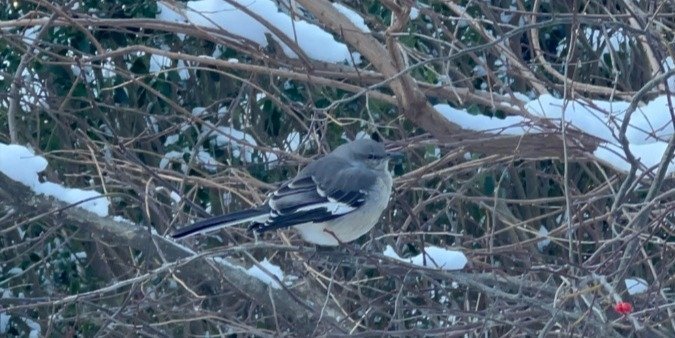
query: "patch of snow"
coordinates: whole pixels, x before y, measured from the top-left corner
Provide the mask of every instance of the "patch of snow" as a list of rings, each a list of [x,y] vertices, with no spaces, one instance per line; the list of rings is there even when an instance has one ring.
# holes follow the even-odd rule
[[[645,105],[637,109],[632,115],[626,135],[631,144],[648,144],[654,142],[655,140],[666,141],[673,135],[673,126],[670,114],[670,109],[668,103],[668,96],[662,95],[649,102]],[[618,119],[621,123],[624,118],[624,114],[619,114]],[[675,81],[675,77],[671,80]]]
[[[136,223],[132,222],[132,221],[121,216],[116,215],[111,218],[114,220],[114,221],[124,223],[136,225]]]
[[[217,161],[207,152],[203,150],[199,150],[196,155],[196,159],[198,163],[202,164],[203,168],[211,172],[216,172],[218,168],[218,161]]]
[[[109,79],[114,77],[117,75],[116,72],[116,68],[111,58],[107,58],[102,62],[101,69],[103,78]]]
[[[233,156],[239,158],[248,163],[251,163],[253,159],[254,147],[258,145],[254,138],[249,134],[229,126],[220,126],[215,128],[215,130],[210,134],[216,136],[210,141],[217,146],[222,147],[226,146],[231,147]],[[210,126],[205,126],[202,132],[208,132],[214,127]]]
[[[48,109],[49,106],[46,100],[46,96],[42,82],[37,74],[31,73],[27,67],[21,74],[23,85],[19,87],[20,98],[19,105],[23,111],[32,111],[33,107],[37,105]]]
[[[500,13],[500,18],[501,22],[506,23],[510,22],[513,17],[513,11],[517,11],[517,7],[513,4],[511,4],[509,8],[509,10],[505,10]]]
[[[420,13],[420,11],[416,8],[412,7],[410,12],[409,17],[411,20],[414,20],[418,18]]]
[[[434,246],[429,246],[425,248],[423,252],[415,256],[408,258],[401,258],[389,244],[385,249],[383,253],[386,256],[405,262],[420,266],[430,267],[445,270],[460,270],[464,268],[468,261],[467,257],[461,252]]]
[[[192,109],[191,115],[197,117],[205,115],[208,111],[203,107],[196,107]]]
[[[185,16],[179,13],[171,6],[162,1],[157,1],[158,12],[156,15],[156,19],[165,21],[169,22],[184,23],[188,22]],[[180,40],[183,41],[185,37],[185,33],[178,33],[177,35]]]
[[[180,195],[174,191],[171,191],[170,193],[170,197],[175,203],[179,203],[182,199]]]
[[[173,61],[169,58],[161,55],[152,55],[150,59],[149,68],[149,72],[152,73],[157,73],[164,69],[171,67]]]
[[[190,78],[190,73],[184,60],[178,60],[177,63],[177,68],[178,74],[181,80],[186,80]]]
[[[223,106],[218,109],[217,114],[218,118],[221,119],[225,117],[228,112],[228,106]]]
[[[670,70],[675,69],[675,62],[674,62],[672,57],[668,56],[663,62],[663,67],[666,72]],[[670,93],[675,93],[675,75],[671,76],[666,79],[667,87]]]
[[[159,169],[167,169],[172,162],[176,162],[180,163],[182,172],[187,172],[187,164],[183,158],[184,152],[172,150],[164,155],[160,161],[159,159]]]
[[[164,141],[164,146],[169,146],[178,142],[180,137],[180,135],[178,134],[167,135],[165,142]]]
[[[13,267],[7,271],[7,274],[14,276],[19,275],[23,273],[23,269],[19,267]]]
[[[43,26],[33,26],[25,29],[22,34],[24,43],[28,45],[32,45],[36,38],[42,27]]]
[[[297,58],[296,53],[272,32],[265,25],[234,6],[229,1],[219,0],[187,1],[187,8],[183,9],[169,5],[160,1],[160,12],[155,16],[159,19],[175,22],[188,22],[197,26],[223,30],[233,35],[239,36],[252,41],[265,48],[268,44],[267,35],[272,36],[280,45],[287,56]],[[302,51],[311,58],[326,62],[351,62],[353,56],[345,44],[337,42],[332,35],[315,25],[299,19],[294,21],[290,16],[280,11],[275,2],[270,0],[233,0],[233,2],[242,6],[266,20],[266,24],[274,26],[291,40],[295,41]],[[356,63],[360,63],[360,59],[355,59]]]
[[[339,12],[345,16],[358,28],[362,31],[366,33],[370,33],[371,32],[364,20],[359,13],[346,6],[342,4],[337,2],[333,2],[332,4]]]
[[[667,148],[667,143],[663,142],[656,142],[648,144],[630,144],[629,148],[631,152],[638,161],[648,169],[656,166],[660,163],[665,151]],[[593,154],[600,160],[620,171],[627,172],[630,170],[630,165],[624,155],[624,152],[621,147],[613,144],[605,144],[598,147]],[[671,173],[675,172],[675,161],[671,161],[667,168],[667,173]]]
[[[354,140],[365,139],[371,139],[371,137],[369,133],[365,131],[360,131],[355,135]],[[341,137],[345,140],[350,141],[346,136],[347,135],[343,133],[343,137]]]
[[[538,238],[542,239],[537,242],[537,246],[540,252],[543,252],[545,248],[549,245],[551,241],[549,237],[548,236],[549,233],[547,228],[543,225],[541,225],[538,234]]]
[[[95,79],[94,71],[91,65],[84,65],[80,66],[75,64],[71,64],[70,68],[74,76],[78,77],[82,77],[84,81],[88,83],[92,83],[96,80]],[[84,70],[84,74],[82,74],[82,70]]]
[[[146,119],[148,126],[149,127],[156,133],[158,133],[160,129],[159,126],[157,118],[155,115],[150,115],[146,117]]]
[[[462,109],[458,109],[446,104],[438,104],[433,107],[442,114],[447,119],[457,124],[463,128],[478,131],[492,132],[496,134],[517,135],[522,135],[529,132],[538,132],[536,128],[528,127],[528,120],[520,116],[509,116],[504,119],[495,118],[482,115],[473,115]]]
[[[648,289],[648,285],[647,281],[641,278],[637,277],[633,277],[631,278],[626,278],[624,281],[627,291],[630,295],[633,295],[643,293],[647,291]]]
[[[9,322],[11,318],[12,317],[4,312],[0,312],[0,334],[6,334],[9,329]]]
[[[232,203],[233,199],[232,197],[232,193],[228,191],[227,191],[222,194],[222,201],[223,205],[228,206]]]
[[[484,66],[486,62],[486,61],[485,57],[481,56],[479,58],[478,56],[478,61],[477,65],[474,66],[472,71],[474,76],[479,77],[483,77],[487,75],[487,71],[485,67]]]
[[[38,178],[38,173],[45,170],[48,163],[43,157],[35,155],[32,150],[22,146],[16,145],[6,145],[0,142],[0,171],[12,179],[25,185],[38,194],[42,194],[53,197],[66,203],[75,204],[79,207],[94,213],[102,217],[107,216],[110,202],[98,192],[91,190],[85,190],[74,188],[68,188],[61,185],[50,182],[40,182]],[[80,202],[87,199],[92,199],[81,204]]]
[[[301,142],[301,136],[299,132],[291,132],[286,138],[284,144],[284,148],[288,151],[294,152],[298,150],[300,146]]]
[[[527,133],[540,133],[546,125],[540,123],[537,119],[546,119],[560,130],[564,114],[565,121],[575,128],[601,139],[606,143],[595,151],[595,156],[616,168],[623,171],[630,167],[623,158],[623,152],[619,147],[618,134],[630,103],[625,101],[585,100],[563,100],[547,94],[529,101],[524,106],[528,114],[536,118],[532,119],[519,116],[509,116],[504,119],[492,118],[481,115],[472,115],[464,109],[458,109],[445,104],[439,104],[434,106],[442,115],[452,122],[466,129],[496,134],[523,135]],[[626,134],[631,150],[646,168],[659,163],[667,146],[666,141],[675,133],[671,119],[667,96],[662,95],[640,107],[632,114]],[[667,168],[669,173],[675,171],[672,165]]]
[[[251,276],[261,281],[275,289],[280,289],[281,287],[278,281],[283,281],[284,277],[284,273],[280,267],[270,262],[266,258],[258,264],[268,271],[266,272],[257,265],[254,265],[246,271]],[[278,279],[273,278],[270,274],[271,274]]]
[[[81,251],[73,254],[72,257],[74,259],[80,259],[80,260],[88,258],[87,257],[87,253],[83,251]]]
[[[31,330],[28,337],[31,338],[37,338],[41,337],[41,325],[37,322],[31,319],[25,317],[21,317],[24,322],[30,329]]]

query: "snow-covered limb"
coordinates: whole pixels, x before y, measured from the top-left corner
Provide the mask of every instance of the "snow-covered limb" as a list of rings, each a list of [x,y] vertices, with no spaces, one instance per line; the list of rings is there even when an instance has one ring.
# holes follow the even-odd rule
[[[383,252],[384,255],[398,260],[416,265],[426,267],[436,268],[444,270],[460,270],[464,268],[468,261],[467,257],[461,252],[433,246],[429,246],[424,248],[423,252],[412,257],[406,258],[400,257],[391,246],[388,245]]]
[[[78,228],[81,234],[90,233],[96,238],[105,239],[106,245],[113,247],[123,247],[142,253],[144,259],[153,262],[169,262],[151,269],[147,272],[131,278],[112,283],[100,289],[48,301],[49,306],[59,303],[73,303],[90,296],[98,296],[162,274],[177,277],[178,284],[185,285],[183,281],[191,281],[190,285],[209,283],[216,293],[232,292],[230,285],[221,281],[225,280],[236,285],[236,290],[247,297],[254,297],[258,303],[270,309],[276,308],[282,316],[286,316],[288,320],[301,322],[315,315],[316,311],[312,306],[312,300],[319,301],[314,297],[322,293],[308,287],[295,289],[294,292],[307,302],[302,303],[288,293],[282,290],[270,289],[267,283],[261,280],[255,271],[252,276],[247,270],[231,262],[224,264],[225,260],[217,256],[230,252],[249,251],[260,249],[269,251],[292,250],[292,247],[261,243],[249,245],[228,247],[215,251],[198,254],[188,248],[134,223],[114,220],[110,217],[103,217],[81,208],[68,208],[66,203],[41,196],[0,172],[0,194],[13,195],[14,199],[5,202],[18,204],[9,206],[19,210],[29,205],[32,211],[49,216],[50,211],[59,210],[58,217],[59,223]],[[341,313],[336,310],[331,310],[324,314],[324,319],[332,321],[337,325],[341,325],[330,315]],[[311,333],[313,327],[297,327],[301,332]],[[28,307],[32,304],[24,299],[21,303]],[[210,259],[218,264],[204,265]],[[36,301],[43,302],[44,298]]]

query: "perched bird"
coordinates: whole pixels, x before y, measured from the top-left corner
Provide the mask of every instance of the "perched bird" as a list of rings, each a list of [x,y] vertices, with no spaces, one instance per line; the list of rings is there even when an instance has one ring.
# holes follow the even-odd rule
[[[252,223],[249,229],[259,233],[289,227],[296,229],[305,241],[322,246],[334,246],[356,240],[374,227],[388,203],[392,188],[392,176],[388,169],[389,159],[402,157],[400,153],[387,152],[382,144],[370,139],[360,139],[341,145],[327,155],[311,162],[299,172],[295,178],[285,183],[272,193],[264,204],[258,207],[202,220],[175,232],[172,237],[176,239],[248,222]]]

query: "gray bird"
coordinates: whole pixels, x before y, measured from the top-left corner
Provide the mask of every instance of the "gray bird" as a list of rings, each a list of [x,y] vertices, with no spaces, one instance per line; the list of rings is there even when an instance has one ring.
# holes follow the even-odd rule
[[[359,139],[340,146],[330,153],[310,163],[299,172],[295,178],[285,183],[272,193],[264,204],[258,207],[202,220],[175,232],[171,237],[178,239],[243,223],[251,222],[250,230],[260,233],[267,231],[289,227],[296,229],[305,241],[322,246],[334,246],[355,240],[371,230],[378,221],[390,198],[392,187],[392,176],[388,169],[389,159],[401,157],[399,153],[387,152],[382,144],[369,139]]]

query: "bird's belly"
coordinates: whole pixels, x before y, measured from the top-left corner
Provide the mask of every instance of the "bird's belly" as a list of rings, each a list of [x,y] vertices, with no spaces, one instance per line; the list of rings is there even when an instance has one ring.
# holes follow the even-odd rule
[[[380,180],[377,182],[380,186],[373,190],[381,193],[368,195],[366,199],[366,203],[357,210],[336,219],[322,223],[306,223],[293,226],[306,241],[315,244],[325,246],[336,246],[342,243],[352,242],[362,236],[372,229],[379,220],[383,211],[387,206],[391,190],[391,178],[387,182]]]

